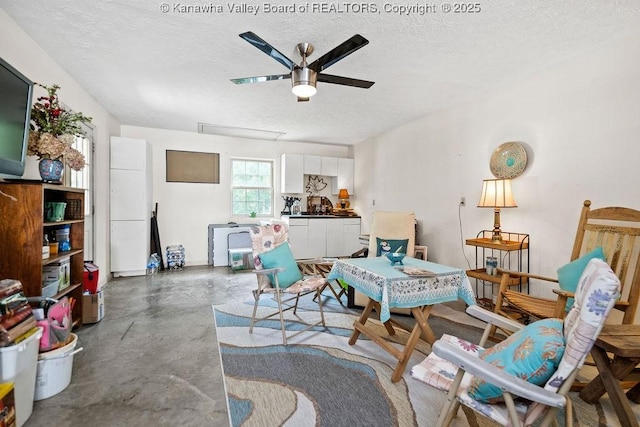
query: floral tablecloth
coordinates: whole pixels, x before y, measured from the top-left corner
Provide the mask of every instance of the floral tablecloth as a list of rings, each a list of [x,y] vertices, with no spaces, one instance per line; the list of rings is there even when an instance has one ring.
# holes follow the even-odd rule
[[[426,277],[416,277],[410,276],[401,271],[400,265],[392,266],[389,260],[385,256],[375,258],[353,258],[336,260],[327,278],[328,280],[341,279],[357,290],[381,304],[380,320],[386,322],[390,317],[390,308],[411,308],[457,300],[459,298],[471,305],[475,304],[475,295],[464,270],[410,257],[405,257],[403,261],[404,267],[412,267],[432,272],[434,276]]]

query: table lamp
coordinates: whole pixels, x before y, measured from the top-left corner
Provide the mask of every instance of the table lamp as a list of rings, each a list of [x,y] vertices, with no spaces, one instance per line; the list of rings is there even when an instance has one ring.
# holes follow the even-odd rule
[[[343,209],[345,209],[347,204],[347,201],[349,198],[348,190],[343,188],[339,190],[339,194],[338,196],[340,200],[342,210]]]
[[[511,191],[511,179],[484,179],[482,192],[478,207],[494,208],[494,226],[491,239],[493,243],[503,243],[500,227],[500,208],[506,208],[517,207]]]

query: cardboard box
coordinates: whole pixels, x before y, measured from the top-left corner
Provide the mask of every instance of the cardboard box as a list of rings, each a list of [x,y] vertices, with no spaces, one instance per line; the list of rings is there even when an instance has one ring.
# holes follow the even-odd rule
[[[16,427],[16,411],[15,407],[14,382],[0,383],[0,426],[5,427]]]
[[[59,281],[59,286],[58,291],[61,291],[70,285],[70,258],[62,258],[59,262],[50,264],[43,266],[43,285],[56,281]]]
[[[100,291],[94,294],[83,295],[82,308],[83,313],[82,316],[82,320],[83,324],[96,323],[100,321],[104,316],[104,300],[103,293],[104,292]]]

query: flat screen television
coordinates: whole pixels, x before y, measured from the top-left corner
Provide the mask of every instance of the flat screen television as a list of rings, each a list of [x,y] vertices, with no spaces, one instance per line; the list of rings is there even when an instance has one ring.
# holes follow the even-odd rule
[[[0,178],[21,178],[24,172],[29,130],[33,90],[33,82],[1,58],[0,59]]]

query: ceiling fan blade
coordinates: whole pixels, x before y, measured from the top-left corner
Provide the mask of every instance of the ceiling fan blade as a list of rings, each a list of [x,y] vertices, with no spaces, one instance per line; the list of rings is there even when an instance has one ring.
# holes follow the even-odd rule
[[[291,78],[291,74],[281,74],[279,75],[270,75],[262,76],[248,77],[242,78],[230,79],[233,83],[238,84],[257,83],[275,80],[282,80]]]
[[[313,63],[309,64],[309,68],[310,68],[317,72],[320,72],[361,48],[370,42],[361,35],[357,34],[352,37],[314,61]]]
[[[317,81],[322,82],[356,87],[369,89],[375,82],[368,81],[350,78],[322,73],[317,75]]]
[[[291,70],[297,66],[295,63],[268,43],[254,33],[250,31],[240,34],[239,36],[286,67]]]

